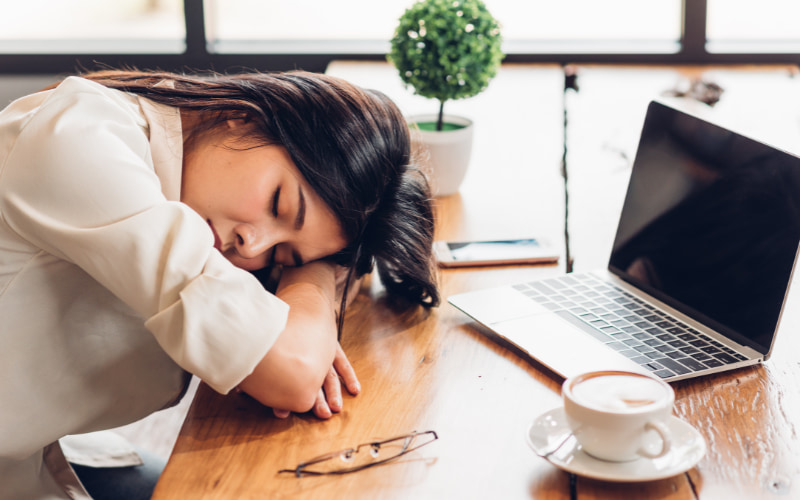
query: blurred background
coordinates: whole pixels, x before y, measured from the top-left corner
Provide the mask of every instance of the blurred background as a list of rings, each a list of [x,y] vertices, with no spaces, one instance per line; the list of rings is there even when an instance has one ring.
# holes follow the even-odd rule
[[[0,4],[0,104],[53,81],[53,77],[105,66],[173,70],[283,70],[297,68],[324,72],[331,60],[384,60],[398,18],[414,0],[38,0],[3,0]],[[584,0],[485,0],[486,5],[502,26],[506,62],[677,64],[794,64],[800,61],[800,2],[789,0]]]

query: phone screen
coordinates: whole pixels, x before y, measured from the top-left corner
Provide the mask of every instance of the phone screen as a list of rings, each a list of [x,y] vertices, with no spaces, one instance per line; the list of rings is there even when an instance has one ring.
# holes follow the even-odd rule
[[[542,247],[536,239],[524,239],[522,240],[482,241],[480,242],[448,243],[448,247],[451,253],[453,260],[466,262],[471,261],[512,260],[519,260],[542,256]]]

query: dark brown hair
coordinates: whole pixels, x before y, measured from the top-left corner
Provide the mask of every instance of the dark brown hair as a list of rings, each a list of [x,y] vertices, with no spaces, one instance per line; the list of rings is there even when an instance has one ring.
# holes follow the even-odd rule
[[[182,75],[170,73],[108,70],[82,75],[107,87],[130,92],[169,106],[203,112],[212,118],[203,125],[209,130],[230,117],[240,117],[255,123],[258,137],[251,138],[263,144],[276,144],[285,147],[300,172],[340,221],[349,245],[341,252],[331,257],[338,263],[350,267],[352,276],[360,277],[376,266],[381,280],[389,293],[427,307],[436,306],[440,302],[432,256],[433,218],[429,187],[425,177],[412,161],[409,131],[401,112],[390,99],[378,91],[362,89],[343,80],[325,75],[298,71],[279,73],[251,73],[232,75]]]

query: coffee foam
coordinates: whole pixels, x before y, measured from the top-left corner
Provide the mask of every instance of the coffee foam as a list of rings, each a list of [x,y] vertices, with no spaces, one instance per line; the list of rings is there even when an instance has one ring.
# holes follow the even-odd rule
[[[589,378],[578,381],[572,385],[571,390],[574,400],[582,405],[602,410],[613,411],[635,411],[662,401],[668,395],[664,388],[658,381],[645,377],[625,375],[608,374]]]

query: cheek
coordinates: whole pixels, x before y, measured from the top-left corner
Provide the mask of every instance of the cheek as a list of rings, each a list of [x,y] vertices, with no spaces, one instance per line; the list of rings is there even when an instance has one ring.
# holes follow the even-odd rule
[[[258,223],[270,213],[271,207],[269,206],[271,193],[264,183],[257,179],[249,179],[245,181],[237,183],[235,187],[229,190],[225,194],[226,204],[229,213],[233,218],[243,222]]]

